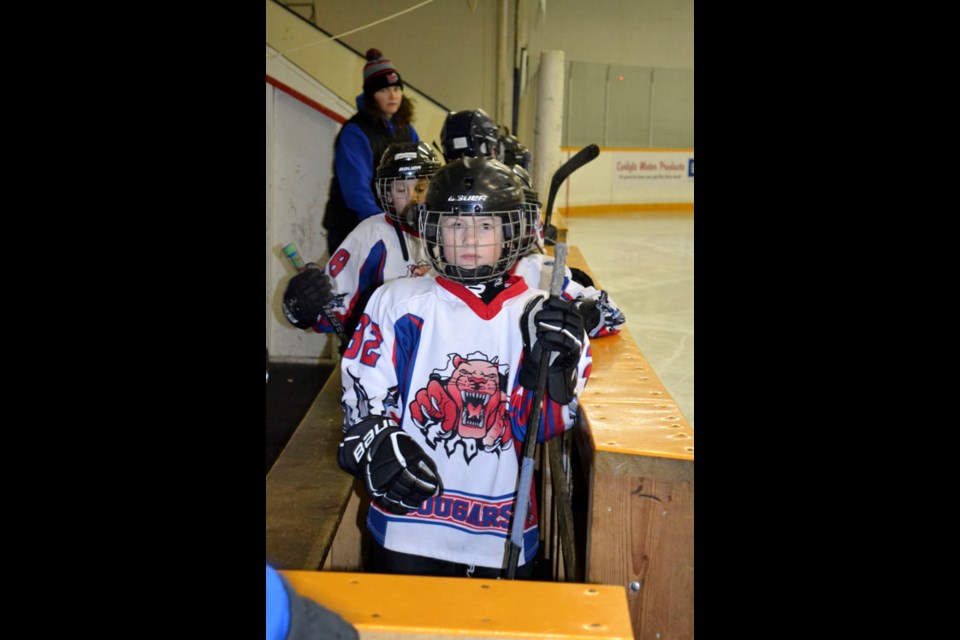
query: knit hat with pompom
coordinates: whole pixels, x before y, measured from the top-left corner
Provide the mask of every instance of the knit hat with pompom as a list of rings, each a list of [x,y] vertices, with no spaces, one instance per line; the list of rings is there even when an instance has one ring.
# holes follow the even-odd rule
[[[367,50],[366,55],[367,62],[363,71],[363,93],[369,98],[380,89],[390,86],[398,86],[403,88],[403,83],[398,72],[389,59],[386,59],[378,49],[372,48]]]

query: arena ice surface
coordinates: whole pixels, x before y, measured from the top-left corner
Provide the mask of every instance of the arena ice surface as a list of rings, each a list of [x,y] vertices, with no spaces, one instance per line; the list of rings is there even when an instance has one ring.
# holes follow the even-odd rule
[[[579,248],[600,284],[616,301],[626,318],[626,324],[638,346],[691,425],[694,426],[694,216],[692,211],[644,211],[646,212],[576,216],[567,218],[568,243]]]

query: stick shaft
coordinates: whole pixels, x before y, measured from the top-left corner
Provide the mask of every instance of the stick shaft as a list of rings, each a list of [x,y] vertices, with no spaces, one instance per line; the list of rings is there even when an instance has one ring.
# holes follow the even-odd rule
[[[518,485],[510,536],[508,542],[506,565],[506,579],[515,579],[523,538],[524,529],[530,504],[530,498],[533,476],[533,468],[539,431],[541,413],[545,395],[551,350],[544,350],[541,355],[533,403],[527,423]],[[567,252],[567,245],[559,242],[555,247],[553,270],[550,286],[550,298],[559,298],[562,290]]]

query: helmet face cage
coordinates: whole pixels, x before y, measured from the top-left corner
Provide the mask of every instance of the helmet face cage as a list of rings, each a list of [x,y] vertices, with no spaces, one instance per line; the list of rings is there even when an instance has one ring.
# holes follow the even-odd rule
[[[429,178],[436,172],[432,172],[420,175],[380,178],[376,179],[377,187],[377,194],[381,204],[388,218],[405,226],[415,227],[416,223],[404,218],[402,214],[407,207],[415,204],[421,200],[426,192]]]
[[[418,206],[420,226],[419,230],[428,258],[435,270],[451,280],[467,284],[487,281],[503,276],[512,269],[527,245],[529,215],[522,204],[515,209],[506,211],[477,211],[469,205],[462,207],[454,206],[449,212],[430,209],[427,204],[421,202]]]
[[[495,159],[484,157],[463,157],[445,165],[431,180],[424,201],[417,205],[420,235],[428,257],[436,271],[450,279],[462,283],[481,282],[504,276],[515,264],[521,255],[524,239],[530,232],[527,215],[524,209],[524,185],[508,166]]]
[[[528,232],[522,244],[521,251],[521,256],[529,255],[537,248],[540,253],[544,252],[543,230],[541,219],[541,205],[538,194],[532,187],[531,178],[527,170],[520,165],[514,165],[510,168],[523,185],[525,221]]]
[[[376,172],[376,192],[381,205],[389,219],[412,228],[416,228],[416,220],[406,220],[403,216],[404,210],[410,205],[422,200],[427,188],[428,181],[440,168],[439,160],[431,148],[425,143],[404,142],[391,144],[384,153]]]
[[[537,252],[543,253],[544,247],[543,230],[541,218],[541,205],[537,197],[537,193],[531,189],[524,189],[524,201],[523,205],[526,233],[521,242],[521,246],[520,253],[521,257]]]

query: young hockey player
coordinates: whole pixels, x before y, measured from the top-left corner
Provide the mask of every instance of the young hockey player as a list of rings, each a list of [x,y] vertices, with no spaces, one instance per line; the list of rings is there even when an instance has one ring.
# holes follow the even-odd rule
[[[320,311],[328,304],[343,327],[347,337],[351,335],[370,295],[380,284],[394,279],[424,275],[429,269],[419,238],[414,205],[422,199],[429,179],[440,167],[439,158],[425,142],[401,142],[387,146],[376,172],[377,195],[386,214],[365,219],[347,236],[322,270],[315,263],[309,263],[307,269],[291,279],[284,294],[283,309],[289,321],[300,328],[313,328],[319,332],[333,332],[333,327]]]
[[[578,394],[586,383],[592,357],[581,318],[568,301],[551,299],[509,272],[518,258],[525,232],[522,188],[509,168],[494,159],[465,157],[444,166],[431,181],[424,202],[418,205],[421,239],[438,277],[394,280],[374,291],[341,362],[344,432],[338,456],[339,466],[363,480],[372,500],[366,523],[374,541],[365,566],[370,572],[489,577],[499,576],[511,523],[523,440],[528,437],[551,438],[574,426]],[[539,363],[546,349],[551,349],[542,422],[531,429],[526,422],[531,409]],[[525,524],[518,576],[527,577],[539,542],[535,501]]]

